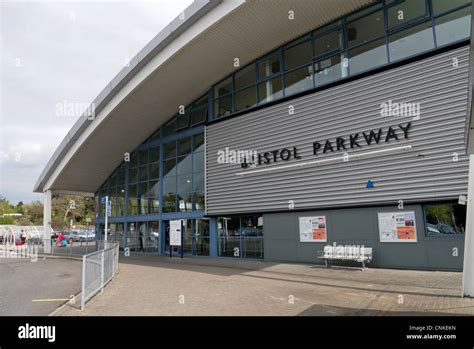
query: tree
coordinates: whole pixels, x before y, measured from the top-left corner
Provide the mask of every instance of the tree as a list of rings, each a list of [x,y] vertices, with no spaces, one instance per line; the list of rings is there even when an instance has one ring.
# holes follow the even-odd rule
[[[63,229],[68,228],[71,218],[75,224],[85,225],[85,221],[87,217],[94,219],[94,213],[95,207],[94,198],[69,195],[63,195],[59,196],[55,196],[52,201],[52,226],[56,228]],[[43,225],[43,204],[38,200],[26,204],[20,200],[17,205],[11,205],[8,200],[4,196],[0,194],[0,224],[35,225]],[[20,213],[24,216],[19,217],[3,216],[10,213]]]
[[[16,213],[25,214],[24,205],[22,201],[19,201],[15,207],[15,211]]]
[[[32,202],[24,205],[25,214],[27,215],[32,224],[37,225],[42,225],[43,221],[43,204],[38,200],[36,200]]]
[[[52,209],[53,223],[63,228],[68,227],[71,219],[73,220],[73,224],[85,225],[85,218],[87,217],[94,218],[94,202],[93,198],[69,195],[63,195],[52,199]]]

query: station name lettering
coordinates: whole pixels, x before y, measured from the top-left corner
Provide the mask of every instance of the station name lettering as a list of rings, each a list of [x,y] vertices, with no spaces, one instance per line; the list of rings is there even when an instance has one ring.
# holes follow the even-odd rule
[[[390,126],[387,128],[380,128],[376,130],[372,130],[365,132],[354,133],[347,136],[342,136],[322,141],[316,141],[312,143],[312,153],[316,156],[323,154],[349,150],[350,149],[360,148],[365,145],[369,146],[374,144],[387,143],[409,138],[409,132],[412,125],[410,121],[409,123],[396,126]],[[258,166],[283,161],[289,161],[293,159],[297,160],[302,159],[298,147],[294,146],[260,153],[257,154],[256,158],[247,160],[246,158],[241,167],[246,168],[252,165]]]

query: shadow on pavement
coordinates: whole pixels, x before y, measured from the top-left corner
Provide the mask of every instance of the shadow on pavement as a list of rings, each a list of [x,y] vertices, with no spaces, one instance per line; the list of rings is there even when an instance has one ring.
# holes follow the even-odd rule
[[[466,314],[449,313],[438,311],[395,311],[371,309],[362,309],[343,307],[328,305],[316,304],[297,314],[297,316],[450,316],[466,316]]]
[[[163,255],[153,255],[137,253],[131,253],[130,257],[125,257],[122,250],[119,257],[119,263],[125,264],[140,265],[150,267],[157,267],[178,270],[183,270],[221,276],[226,276],[239,275],[246,272],[264,269],[279,264],[254,260],[250,261],[234,260],[215,259],[200,257],[185,256],[184,258],[167,256]]]

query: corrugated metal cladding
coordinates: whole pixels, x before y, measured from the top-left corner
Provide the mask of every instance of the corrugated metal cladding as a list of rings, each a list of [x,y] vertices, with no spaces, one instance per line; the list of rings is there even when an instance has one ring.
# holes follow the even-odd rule
[[[468,161],[465,151],[464,135],[468,97],[468,77],[469,47],[463,47],[442,54],[295,99],[208,126],[206,132],[206,210],[208,215],[289,210],[289,200],[294,200],[294,210],[397,203],[398,201],[417,202],[457,198],[467,191]],[[218,164],[218,150],[255,150],[259,153],[296,146],[302,159],[261,165],[259,169],[343,156],[344,150],[336,151],[336,137],[342,137],[349,147],[349,135],[359,133],[358,140],[362,147],[347,150],[348,154],[362,153],[407,145],[412,145],[412,151],[388,153],[344,161],[238,176],[237,172],[252,172],[252,168],[243,169],[237,164]],[[420,120],[415,120],[411,117],[381,116],[381,103],[392,102],[420,103]],[[383,129],[379,144],[367,145],[361,132],[377,131]],[[389,125],[395,130],[399,140],[391,138],[386,144],[385,140]],[[326,139],[331,141],[334,151],[322,153]],[[398,125],[406,126],[411,121],[407,140]],[[317,155],[313,155],[313,142],[320,142],[322,146]],[[369,179],[374,183],[374,188],[365,188]],[[289,105],[294,107],[294,115],[289,115]],[[454,153],[458,153],[458,162],[454,161]]]

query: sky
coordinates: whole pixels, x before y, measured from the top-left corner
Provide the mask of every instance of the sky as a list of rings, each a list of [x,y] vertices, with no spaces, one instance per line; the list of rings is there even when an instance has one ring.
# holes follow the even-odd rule
[[[115,1],[111,0],[65,1],[48,1],[0,0],[0,193],[15,205],[18,201],[29,202],[37,199],[42,200],[42,194],[33,194],[33,187],[41,172],[57,147],[85,108],[126,64],[162,29],[191,4],[192,0]],[[77,106],[72,112],[62,107]]]

